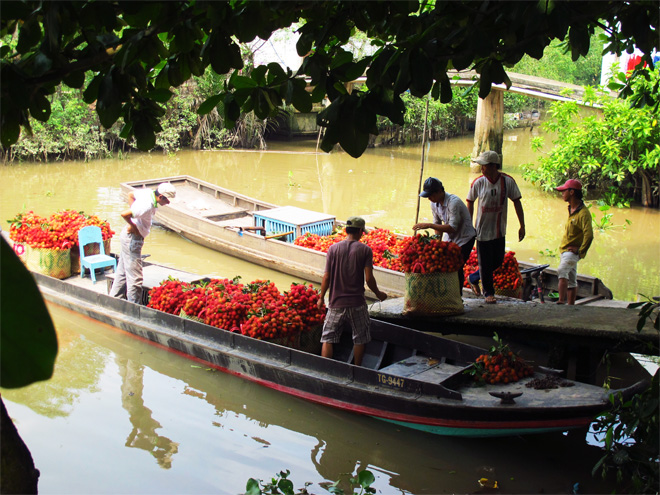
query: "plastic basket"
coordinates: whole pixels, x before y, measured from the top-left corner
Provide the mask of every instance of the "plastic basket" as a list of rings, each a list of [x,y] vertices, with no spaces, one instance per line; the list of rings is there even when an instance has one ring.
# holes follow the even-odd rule
[[[293,231],[293,234],[288,234],[284,240],[291,243],[298,237],[307,233],[316,234],[322,236],[331,235],[335,221],[335,217],[324,214],[289,206],[262,211],[254,214],[255,226],[262,227],[266,229],[266,235],[289,232]]]

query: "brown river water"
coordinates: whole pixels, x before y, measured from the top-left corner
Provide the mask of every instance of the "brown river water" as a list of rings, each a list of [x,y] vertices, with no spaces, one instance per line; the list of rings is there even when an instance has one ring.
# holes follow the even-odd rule
[[[18,390],[2,390],[3,399],[41,472],[40,493],[81,493],[234,494],[243,492],[248,477],[267,479],[287,468],[297,489],[310,481],[312,493],[328,493],[317,483],[336,480],[366,468],[375,474],[378,493],[477,493],[479,478],[498,480],[501,493],[571,493],[576,482],[584,493],[610,493],[614,486],[589,473],[601,454],[590,436],[583,432],[502,439],[456,439],[434,436],[295,399],[240,379],[209,370],[179,356],[150,346],[117,330],[50,305],[59,336],[60,350],[53,379]],[[410,234],[416,216],[421,146],[369,150],[358,161],[342,153],[314,154],[315,142],[271,143],[269,152],[183,152],[172,155],[130,155],[128,159],[0,166],[0,219],[7,220],[28,209],[45,216],[68,207],[107,219],[117,232],[122,227],[119,183],[123,181],[187,174],[269,202],[331,213],[341,220],[356,214],[366,217],[368,224]],[[636,208],[612,211],[614,228],[596,233],[593,246],[579,272],[601,277],[618,299],[634,299],[637,293],[659,294],[660,212]],[[535,160],[529,149],[530,129],[509,131],[504,138],[505,172],[513,174],[522,190],[528,236],[521,244],[514,238],[518,227],[513,208],[510,213],[508,246],[520,259],[557,265],[556,258],[539,255],[539,251],[556,250],[566,216],[566,206],[556,194],[543,193],[520,178],[519,164]],[[144,250],[154,262],[212,276],[242,276],[244,282],[267,277],[284,290],[296,279],[202,248],[156,226],[147,239]],[[464,198],[474,175],[452,158],[470,154],[472,137],[429,144],[424,174],[439,177],[448,191]],[[419,220],[431,217],[427,200],[421,200]],[[111,244],[118,251],[118,234]]]

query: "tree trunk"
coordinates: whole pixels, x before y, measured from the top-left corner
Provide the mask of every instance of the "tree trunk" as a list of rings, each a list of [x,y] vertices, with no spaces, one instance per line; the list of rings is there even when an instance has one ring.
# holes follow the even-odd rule
[[[654,207],[658,206],[658,196],[654,197],[652,187],[652,182],[651,180],[645,171],[640,171],[641,181],[642,182],[641,189],[641,202],[643,206],[648,207]]]
[[[30,451],[21,438],[6,410],[4,403],[0,397],[1,414],[0,422],[0,494],[38,494],[38,480],[40,473],[35,467]]]
[[[485,151],[495,151],[502,157],[504,111],[503,98],[503,91],[499,90],[493,88],[488,96],[484,99],[478,99],[475,128],[474,143],[472,158],[476,158],[481,153]]]

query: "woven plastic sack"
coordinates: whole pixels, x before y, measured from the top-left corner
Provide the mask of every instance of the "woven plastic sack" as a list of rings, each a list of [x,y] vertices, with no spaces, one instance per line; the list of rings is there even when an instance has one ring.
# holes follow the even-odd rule
[[[79,246],[75,245],[71,250],[71,270],[72,274],[79,274],[81,269],[80,261],[80,257]],[[97,244],[90,244],[85,247],[85,252],[87,256],[96,254],[100,254],[100,250]],[[108,239],[104,241],[104,246],[105,254],[110,255],[111,241],[112,240]]]
[[[71,276],[71,262],[70,249],[59,250],[44,248],[33,248],[28,245],[22,244],[15,244],[14,249],[29,270],[58,279],[64,279]]]
[[[181,318],[196,321],[202,323],[206,322],[204,320],[204,319],[194,316],[189,315],[182,309],[181,308],[179,315]]]
[[[296,349],[300,349],[300,333],[296,334],[282,337],[278,337],[269,339],[263,339],[263,340],[280,345],[291,348]]]
[[[322,344],[320,340],[322,334],[323,324],[319,324],[312,327],[306,331],[301,332],[300,337],[300,350],[310,353],[315,354],[321,354]]]
[[[460,292],[458,276],[457,272],[446,273],[442,272],[429,273],[431,274],[413,273],[405,273],[406,282],[403,314],[428,315],[454,315],[464,313],[464,307]]]
[[[522,284],[517,287],[518,288],[512,289],[503,289],[495,288],[495,293],[496,295],[508,297],[520,299],[522,298]]]

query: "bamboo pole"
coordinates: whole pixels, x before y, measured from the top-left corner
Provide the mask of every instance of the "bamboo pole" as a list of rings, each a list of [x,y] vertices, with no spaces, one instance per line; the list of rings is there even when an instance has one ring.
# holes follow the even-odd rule
[[[422,146],[421,163],[419,183],[418,187],[417,200],[417,204],[415,220],[414,224],[418,223],[419,212],[420,208],[420,203],[421,199],[419,195],[421,193],[424,170],[425,155],[426,137],[429,103],[429,99],[427,96],[424,121],[423,132]]]

